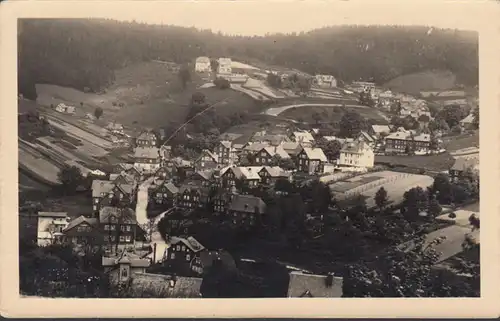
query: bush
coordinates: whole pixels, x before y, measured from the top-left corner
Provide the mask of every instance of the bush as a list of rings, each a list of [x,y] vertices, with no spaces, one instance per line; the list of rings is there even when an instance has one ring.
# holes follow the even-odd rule
[[[449,214],[448,217],[453,219],[456,218],[456,214],[453,212]]]

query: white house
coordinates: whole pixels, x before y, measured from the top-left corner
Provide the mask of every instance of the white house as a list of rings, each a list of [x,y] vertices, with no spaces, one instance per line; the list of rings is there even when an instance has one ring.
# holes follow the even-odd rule
[[[147,172],[151,172],[155,171],[160,168],[161,161],[160,154],[160,149],[156,147],[136,147],[134,151],[134,167],[140,170]]]
[[[318,74],[320,75],[315,75],[315,80],[316,84],[320,87],[326,88],[330,88],[337,87],[337,81],[333,75],[322,75]]]
[[[57,238],[63,236],[62,232],[67,226],[69,222],[69,218],[66,212],[38,212],[37,237],[37,242],[38,246],[47,246],[53,244],[57,239]]]
[[[218,74],[227,75],[232,73],[232,69],[231,65],[232,63],[231,58],[219,58],[218,60],[218,64],[219,63],[217,72]]]
[[[203,57],[198,57],[195,62],[195,71],[198,72],[207,72],[211,71],[211,67],[210,58],[205,56],[201,56]]]
[[[374,153],[372,148],[368,144],[363,141],[358,141],[356,142],[349,142],[344,144],[340,152],[340,157],[338,163],[337,163],[339,167],[349,167],[355,169],[361,169],[372,168],[374,165]]]

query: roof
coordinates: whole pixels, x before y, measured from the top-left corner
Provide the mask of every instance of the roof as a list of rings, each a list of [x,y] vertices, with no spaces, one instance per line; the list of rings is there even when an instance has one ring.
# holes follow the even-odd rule
[[[112,181],[98,180],[94,180],[93,179],[91,188],[92,190],[92,197],[101,197],[103,193],[107,194],[108,193],[112,190],[115,185]]]
[[[266,204],[260,198],[250,195],[241,195],[237,194],[234,195],[229,207],[229,210],[234,211],[240,212],[255,213],[256,208],[258,209],[259,213],[263,214],[266,208]]]
[[[298,142],[313,142],[314,140],[314,139],[310,132],[293,132],[293,136],[295,137],[295,141]]]
[[[196,59],[196,63],[210,63],[210,58],[205,56],[201,56],[197,58]]]
[[[362,142],[351,142],[345,143],[342,147],[341,152],[354,153],[362,153],[367,150],[371,150],[371,149],[365,142],[361,141]]]
[[[361,135],[357,137],[363,136],[366,140],[370,142],[374,142],[376,140],[373,137],[366,132],[365,131],[361,131],[360,134]]]
[[[460,123],[465,124],[472,124],[474,122],[474,118],[475,118],[473,114],[469,114],[469,115],[465,117],[465,118],[460,121]]]
[[[322,149],[320,148],[314,148],[304,147],[303,149],[307,156],[309,160],[319,160],[325,162],[327,161],[327,159]]]
[[[231,142],[231,141],[226,140],[222,140],[220,141],[221,145],[222,145],[226,148],[231,148],[232,143]]]
[[[141,258],[137,255],[129,252],[125,252],[122,256],[113,258],[111,257],[102,257],[102,266],[105,267],[111,267],[115,266],[119,264],[130,264],[131,267],[149,267],[150,263],[149,259],[145,259]]]
[[[268,143],[264,143],[258,142],[256,143],[251,143],[246,145],[243,149],[243,150],[251,152],[257,152],[263,149],[264,148],[269,146],[269,144]]]
[[[410,140],[412,135],[410,131],[397,131],[390,134],[385,138],[387,139]],[[430,142],[430,134],[426,134],[422,133],[422,134],[414,136],[413,139],[416,141]]]
[[[241,178],[251,180],[255,179],[260,180],[260,175],[259,177],[258,173],[261,168],[260,166],[252,166],[248,167],[233,167],[232,169],[234,173],[237,178]]]
[[[123,208],[123,209],[115,207],[107,206],[105,206],[100,209],[99,214],[99,219],[100,223],[104,223],[109,221],[112,216],[117,218],[120,217],[124,220],[130,220],[135,222],[136,220],[136,216],[135,211],[134,211],[130,208]]]
[[[205,249],[205,247],[197,241],[194,237],[191,236],[187,238],[172,237],[171,240],[171,245],[175,245],[179,243],[183,243],[185,245],[194,252],[196,253],[201,251]]]
[[[69,223],[63,231],[64,232],[65,232],[83,223],[87,223],[89,225],[94,227],[98,226],[99,221],[98,220],[97,218],[88,218],[82,215],[70,221]]]
[[[175,194],[179,192],[179,188],[172,183],[173,182],[167,181],[160,181],[157,185],[155,189],[155,190],[161,187],[162,186],[166,187],[172,194]]]
[[[221,140],[229,141],[233,141],[243,136],[243,134],[237,133],[224,133],[219,136],[220,141]]]
[[[287,177],[291,176],[291,173],[284,170],[281,167],[277,166],[264,166],[263,168],[268,172],[271,177]]]
[[[276,155],[280,157],[281,158],[290,158],[290,155],[280,146],[268,146],[263,148],[271,157]]]
[[[136,139],[149,140],[156,140],[157,138],[156,134],[151,131],[147,130],[143,131],[138,135]]]
[[[342,297],[343,291],[342,292],[343,278],[339,277],[331,276],[332,280],[332,285],[328,286],[326,282],[329,276],[323,275],[306,274],[294,271],[289,274],[288,297]]]
[[[196,174],[197,174],[206,180],[210,180],[212,177],[215,171],[214,169],[208,169],[210,170],[197,171]]]
[[[134,150],[134,157],[137,158],[150,158],[154,159],[159,158],[160,152],[159,148],[155,147],[136,147]]]
[[[457,158],[454,164],[451,168],[451,170],[462,171],[464,171],[469,168],[474,169],[478,168],[479,166],[479,159],[477,158],[470,158],[461,157]]]
[[[38,217],[42,217],[57,218],[64,218],[68,216],[67,212],[38,212]]]
[[[280,145],[280,147],[284,149],[287,153],[293,155],[298,153],[301,151],[302,147],[299,142],[282,142]]]
[[[203,153],[205,153],[213,159],[215,163],[216,162],[217,164],[218,160],[218,156],[209,150],[205,149],[204,151],[203,149]],[[202,154],[201,158],[203,156]]]

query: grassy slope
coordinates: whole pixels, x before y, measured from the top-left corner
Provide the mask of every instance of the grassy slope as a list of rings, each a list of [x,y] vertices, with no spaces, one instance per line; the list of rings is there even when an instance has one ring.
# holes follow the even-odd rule
[[[452,73],[448,71],[427,71],[405,75],[395,78],[383,85],[384,88],[388,88],[394,91],[412,94],[417,94],[421,91],[434,91],[432,90],[440,91],[453,89],[456,85],[456,76]]]
[[[312,115],[316,112],[323,116],[321,122],[335,122],[340,121],[344,113],[340,108],[336,107],[326,107],[312,106],[308,107],[292,108],[285,111],[278,116],[282,117],[307,122],[314,122]],[[373,109],[365,108],[345,108],[358,113],[366,119],[369,120],[373,120],[377,123],[384,124],[388,122],[382,117],[380,115],[377,110]]]

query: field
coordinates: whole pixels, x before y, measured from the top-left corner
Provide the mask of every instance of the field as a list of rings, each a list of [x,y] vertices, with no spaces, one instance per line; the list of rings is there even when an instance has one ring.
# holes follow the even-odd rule
[[[317,113],[321,115],[321,122],[334,123],[340,121],[344,113],[340,107],[309,106],[311,107],[307,107],[291,108],[279,114],[280,117],[311,123],[314,123],[313,114]],[[347,110],[358,113],[367,120],[372,120],[378,124],[386,124],[387,120],[383,116],[380,111],[370,108],[364,108],[346,107]]]
[[[450,152],[466,148],[471,147],[479,146],[479,131],[476,131],[472,134],[466,134],[458,136],[446,137],[442,137],[443,143],[443,147]]]
[[[375,164],[387,164],[396,167],[421,168],[433,172],[447,171],[454,164],[454,160],[452,156],[447,152],[441,154],[425,156],[399,156],[375,155]]]
[[[456,84],[456,77],[452,72],[446,71],[428,71],[415,73],[401,76],[391,80],[382,86],[396,92],[401,92],[411,94],[417,94],[423,91],[443,91],[455,88]]]

